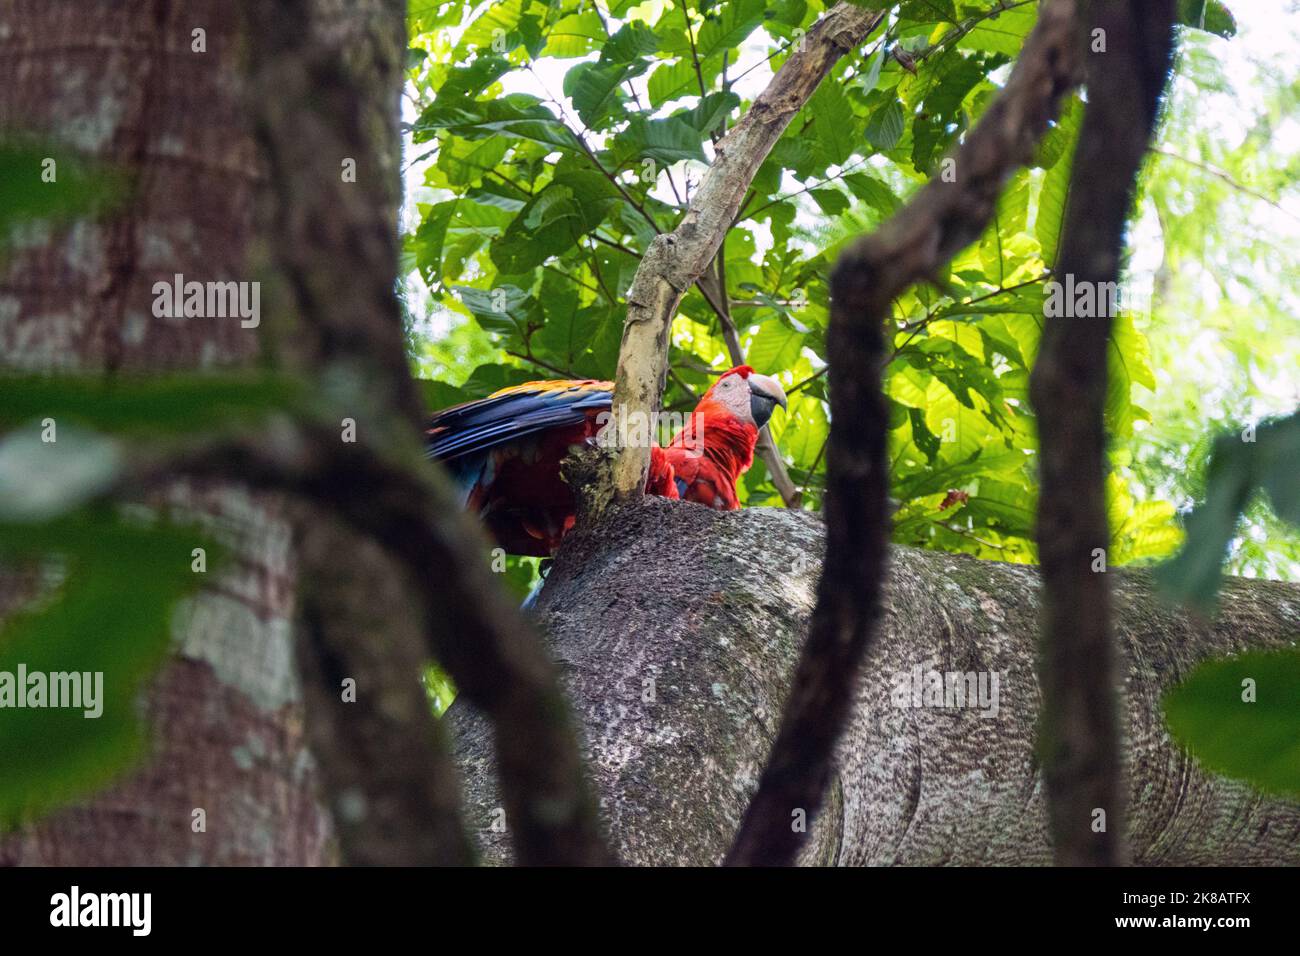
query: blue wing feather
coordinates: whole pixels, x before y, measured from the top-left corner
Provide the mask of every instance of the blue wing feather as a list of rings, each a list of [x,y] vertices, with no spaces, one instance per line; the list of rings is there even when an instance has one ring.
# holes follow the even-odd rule
[[[428,457],[445,461],[471,455],[553,427],[576,424],[584,420],[590,410],[608,409],[613,401],[611,383],[583,381],[572,383],[567,389],[563,383],[549,382],[530,383],[505,390],[487,398],[446,409],[433,416],[426,428]],[[467,467],[453,468],[454,472],[464,472],[471,488],[483,465],[466,462]]]

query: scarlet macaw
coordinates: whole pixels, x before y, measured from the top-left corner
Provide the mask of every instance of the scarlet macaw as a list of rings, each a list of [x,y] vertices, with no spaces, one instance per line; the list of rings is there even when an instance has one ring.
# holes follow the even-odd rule
[[[500,390],[486,398],[436,412],[426,429],[428,456],[443,462],[451,472],[466,507],[480,515],[499,544],[510,554],[551,556],[574,521],[574,507],[570,488],[561,478],[559,464],[573,446],[595,437],[607,420],[612,401],[613,383],[594,380],[535,381]],[[646,493],[698,502],[724,511],[738,508],[735,481],[751,465],[758,433],[778,404],[787,407],[785,391],[775,379],[754,372],[749,366],[736,366],[718,378],[665,449],[652,445]]]

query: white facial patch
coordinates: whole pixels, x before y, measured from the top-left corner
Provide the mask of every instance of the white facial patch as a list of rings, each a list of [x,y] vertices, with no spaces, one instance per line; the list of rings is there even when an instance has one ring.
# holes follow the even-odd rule
[[[730,374],[719,380],[712,390],[712,398],[730,411],[741,421],[754,424],[750,402],[750,393],[746,380],[739,374]]]

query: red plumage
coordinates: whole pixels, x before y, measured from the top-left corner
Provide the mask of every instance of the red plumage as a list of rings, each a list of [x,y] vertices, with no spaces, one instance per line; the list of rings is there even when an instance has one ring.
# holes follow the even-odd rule
[[[613,383],[590,380],[532,382],[502,390],[487,398],[447,409],[434,416],[427,429],[430,456],[446,463],[464,497],[465,506],[480,515],[498,543],[509,553],[550,556],[572,525],[574,509],[571,491],[560,475],[559,464],[573,446],[596,438],[612,402]],[[751,464],[759,430],[775,404],[786,405],[781,385],[740,365],[718,378],[665,449],[653,444],[646,490],[649,494],[688,500],[727,511],[738,507],[734,482]]]

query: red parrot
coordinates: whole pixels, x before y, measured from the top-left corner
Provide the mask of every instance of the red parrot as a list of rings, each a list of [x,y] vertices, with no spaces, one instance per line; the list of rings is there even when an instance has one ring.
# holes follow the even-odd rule
[[[609,418],[613,389],[612,382],[592,380],[535,381],[500,390],[486,398],[436,412],[426,428],[428,456],[447,465],[468,509],[480,515],[499,544],[509,553],[546,557],[552,555],[575,518],[570,487],[562,480],[559,465],[571,447],[595,438]],[[758,433],[778,404],[787,407],[786,393],[775,379],[755,373],[749,366],[738,366],[719,376],[667,447],[652,446],[646,493],[696,502],[724,511],[738,508],[735,480],[751,466]]]

